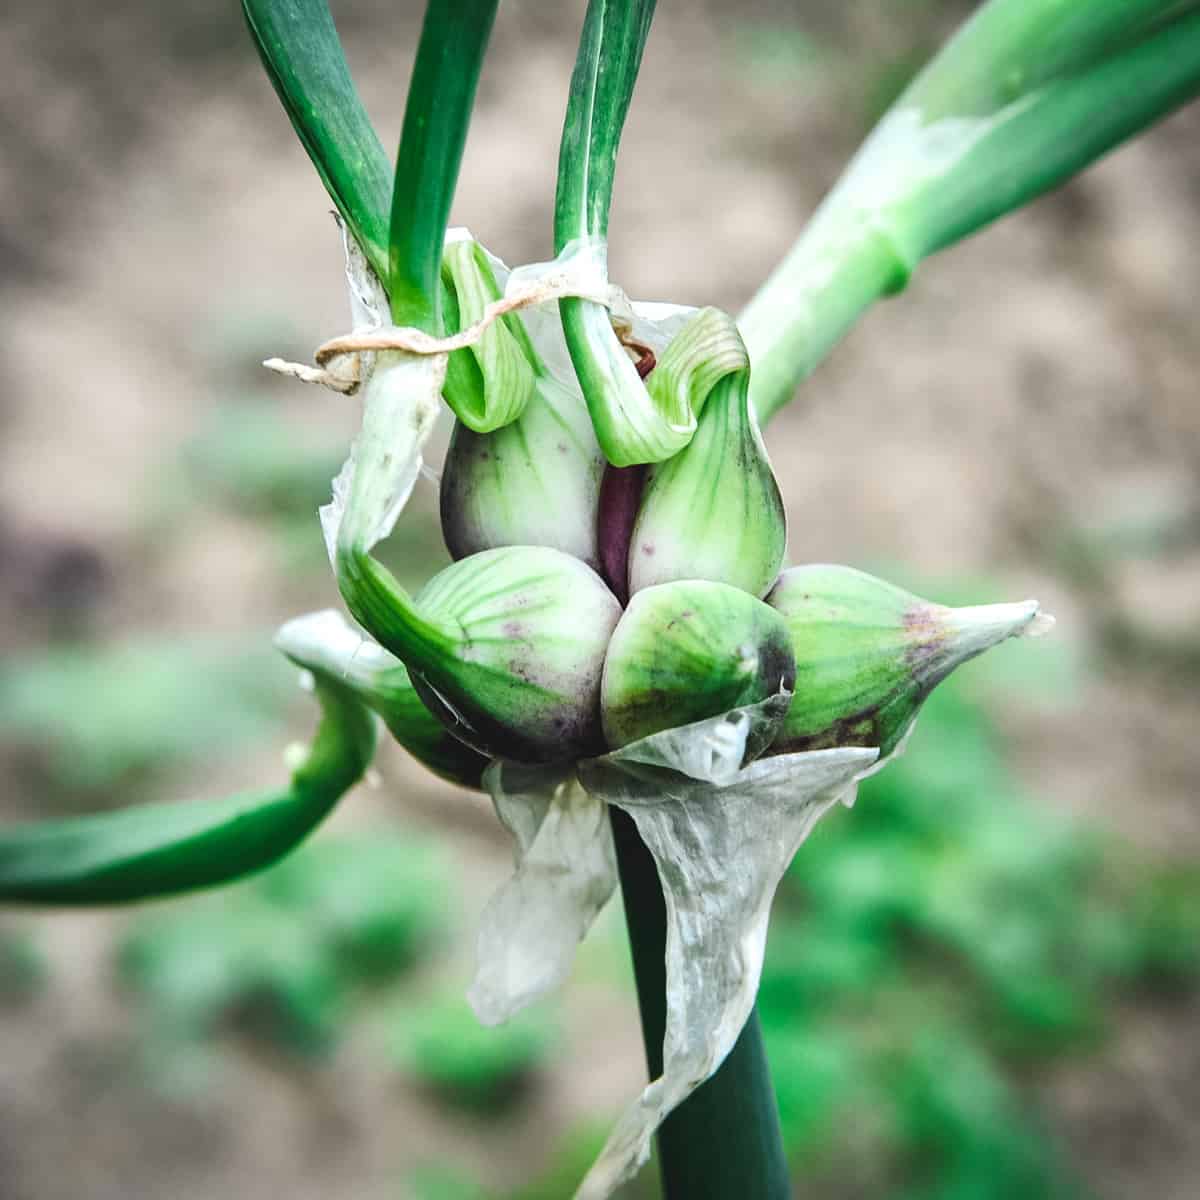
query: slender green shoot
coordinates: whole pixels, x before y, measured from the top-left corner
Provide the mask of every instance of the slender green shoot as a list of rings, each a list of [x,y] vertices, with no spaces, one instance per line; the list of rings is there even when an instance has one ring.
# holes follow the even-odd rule
[[[388,286],[393,318],[398,324],[415,326],[435,335],[441,332],[440,279],[443,245],[479,75],[499,0],[429,0],[407,100],[390,210]]]
[[[655,7],[654,0],[590,0],[571,84],[561,144],[555,214],[555,245],[557,254],[574,244],[601,257],[604,270],[607,265],[606,239],[618,148]],[[657,409],[641,381],[631,359],[612,328],[607,308],[595,302],[572,298],[560,301],[560,312],[567,344],[601,447],[610,463],[620,466],[663,460],[686,445],[694,429],[694,419],[678,425]]]

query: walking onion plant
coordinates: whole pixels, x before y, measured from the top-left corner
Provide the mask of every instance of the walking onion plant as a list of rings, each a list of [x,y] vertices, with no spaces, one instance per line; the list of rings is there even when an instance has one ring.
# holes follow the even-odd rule
[[[316,366],[269,363],[300,378],[363,396],[363,427],[321,518],[336,582],[356,626],[330,611],[285,623],[276,644],[310,679],[322,721],[283,789],[204,803],[148,807],[9,829],[0,834],[0,900],[91,905],[138,900],[231,881],[274,862],[305,838],[369,766],[379,722],[422,763],[459,786],[487,790],[517,842],[517,870],[484,912],[472,1001],[482,1021],[501,1021],[563,978],[575,946],[620,879],[625,898],[651,1083],[627,1110],[577,1195],[602,1198],[639,1167],[657,1130],[665,1192],[672,1197],[782,1198],[789,1188],[754,1004],[770,902],[781,873],[818,816],[898,750],[928,693],[959,664],[1005,639],[1048,626],[1034,602],[949,610],[844,566],[784,567],[784,507],[760,432],[857,318],[878,298],[901,290],[920,261],[1049,188],[1200,91],[1200,4],[1178,0],[988,0],[891,106],[796,243],[737,320],[715,309],[631,304],[607,276],[607,231],[619,143],[655,6],[654,0],[589,0],[571,86],[559,158],[553,261],[511,271],[465,231],[446,229],[473,100],[498,0],[429,0],[394,170],[357,96],[325,0],[242,0],[250,33],[289,118],[335,203],[344,231],[353,329],[318,349]],[[443,531],[455,562],[410,596],[371,552],[400,517],[443,397],[456,418],[441,490]]]

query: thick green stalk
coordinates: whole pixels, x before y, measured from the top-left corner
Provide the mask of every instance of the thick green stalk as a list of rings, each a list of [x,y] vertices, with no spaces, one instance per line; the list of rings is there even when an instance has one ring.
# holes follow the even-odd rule
[[[658,1157],[665,1200],[786,1200],[791,1194],[777,1108],[756,1010],[752,1014],[721,1069],[665,1120],[657,1135]],[[610,810],[631,947],[647,1062],[651,1079],[661,1075],[665,1013],[665,905],[654,861],[628,815],[611,805]]]
[[[0,832],[0,901],[64,905],[130,902],[221,884],[267,867],[289,852],[317,825],[364,772],[375,749],[375,719],[350,692],[328,679],[319,679],[315,688],[324,713],[312,744],[287,788],[214,801],[138,806],[112,812],[27,825]]]
[[[387,215],[392,186],[392,169],[352,81],[326,0],[243,0],[243,12],[264,66],[292,124],[334,202],[379,278],[386,279],[388,256]]]
[[[1127,138],[1200,92],[1200,3],[1191,0],[994,0],[983,7],[910,85],[876,127],[788,255],[754,297],[738,321],[752,362],[751,396],[761,423],[766,424],[872,302],[903,287],[920,261],[1060,183]]]
[[[399,324],[415,326],[436,334],[441,328],[440,279],[443,245],[479,75],[499,0],[429,0],[407,100],[391,204],[389,267],[387,274],[393,319]]]

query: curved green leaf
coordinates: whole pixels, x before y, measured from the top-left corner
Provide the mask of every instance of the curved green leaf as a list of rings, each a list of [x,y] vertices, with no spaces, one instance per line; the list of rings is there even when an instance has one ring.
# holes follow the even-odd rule
[[[326,816],[341,796],[363,775],[375,748],[375,719],[348,690],[325,679],[317,679],[316,694],[324,712],[310,749],[286,788],[211,801],[140,806],[112,812],[15,827],[0,832],[0,901],[66,905],[106,904],[141,900],[224,883],[264,868],[291,850]]]
[[[387,225],[392,187],[392,169],[352,81],[326,0],[241,0],[245,18],[265,68],[291,122],[332,199],[380,279],[387,279],[388,252]]]
[[[442,395],[461,423],[476,433],[487,433],[517,421],[535,393],[535,367],[543,369],[518,315],[509,312],[489,326],[476,344],[450,353]],[[487,305],[501,298],[501,292],[486,254],[478,242],[463,239],[445,246],[442,271],[444,285],[443,310],[448,328],[457,332],[480,321]]]

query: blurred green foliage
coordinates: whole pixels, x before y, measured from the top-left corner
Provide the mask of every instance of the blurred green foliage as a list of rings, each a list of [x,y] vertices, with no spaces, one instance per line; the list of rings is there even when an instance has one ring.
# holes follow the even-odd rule
[[[609,1132],[602,1120],[585,1120],[569,1131],[553,1150],[549,1164],[537,1178],[511,1189],[489,1188],[468,1172],[461,1168],[439,1163],[423,1163],[407,1174],[401,1194],[404,1200],[560,1200],[572,1194],[589,1167],[599,1154]],[[655,1170],[646,1169],[616,1193],[620,1200],[656,1200],[659,1195]]]
[[[551,1156],[549,1164],[536,1179],[510,1190],[493,1193],[493,1200],[556,1200],[572,1194],[588,1169],[600,1153],[610,1131],[605,1121],[583,1121],[563,1137]],[[652,1165],[616,1192],[620,1200],[657,1200],[660,1194],[657,1182],[657,1172]]]
[[[275,573],[281,578],[315,575],[327,567],[326,552],[315,512],[330,499],[331,481],[339,471],[346,448],[338,439],[298,430],[293,412],[277,403],[252,396],[215,407],[156,478],[147,505],[147,532],[163,541],[176,540],[193,518],[219,511],[257,522],[266,544],[276,554]]]
[[[386,981],[409,967],[431,948],[448,923],[449,868],[439,849],[425,842],[376,835],[369,838],[321,838],[254,880],[219,894],[139,916],[118,949],[121,975],[145,1005],[156,1052],[161,1045],[188,1047],[207,1038],[230,1020],[266,1037],[283,1049],[313,1056],[331,1048],[348,1016],[356,987]]]
[[[246,516],[304,516],[311,525],[314,512],[330,497],[330,482],[340,469],[345,450],[326,438],[303,439],[283,408],[268,402],[250,400],[241,403],[224,405],[211,412],[197,434],[182,448],[181,463],[187,480],[208,505],[216,498]]]
[[[153,640],[96,646],[65,646],[24,661],[9,661],[0,666],[0,739],[35,747],[42,753],[48,785],[62,790],[91,793],[113,789],[138,775],[219,754],[224,757],[275,735],[294,691],[294,675],[271,648],[267,638],[241,640]]]
[[[150,506],[150,526],[176,537],[187,517],[217,509],[256,521],[277,556],[277,571],[283,578],[325,573],[329,566],[316,512],[331,499],[331,484],[345,459],[349,444],[316,432],[306,437],[289,409],[265,399],[250,398],[214,408],[161,477]],[[436,486],[420,480],[402,520],[382,548],[383,558],[406,586],[418,587],[450,560],[442,545]]]
[[[23,930],[0,929],[0,1008],[16,1007],[28,1003],[42,991],[49,979],[49,966],[44,954],[31,932]]]
[[[422,1164],[407,1174],[402,1195],[405,1200],[488,1200],[486,1189],[472,1176],[463,1170],[444,1164],[432,1162]]]
[[[915,77],[941,43],[948,29],[964,17],[971,6],[954,0],[904,0],[902,20],[865,27],[840,6],[807,6],[801,11],[789,11],[786,19],[762,20],[749,15],[737,23],[727,40],[731,68],[745,86],[792,95],[801,80],[808,93],[836,98],[846,114],[854,118],[854,141],[864,137]]]
[[[459,1108],[489,1113],[516,1104],[538,1068],[546,1064],[557,1042],[556,1026],[543,1005],[528,1011],[502,1025],[489,1028],[482,1026],[458,992],[420,1006],[406,1005],[396,1016],[392,1050],[397,1065],[438,1097]]]
[[[1044,1197],[1076,1195],[1054,1148],[1015,1081],[1016,1070],[1097,1043],[1119,986],[1156,981],[1193,982],[1200,968],[1196,951],[1200,882],[1196,872],[1163,872],[1135,862],[1130,853],[1035,804],[1009,768],[988,714],[957,679],[937,691],[922,713],[911,751],[862,786],[854,812],[830,815],[804,847],[784,881],[773,919],[759,1001],[789,1152],[806,1164],[840,1174],[851,1156],[868,1156],[896,1195],[908,1200],[998,1200],[1022,1193]]]

